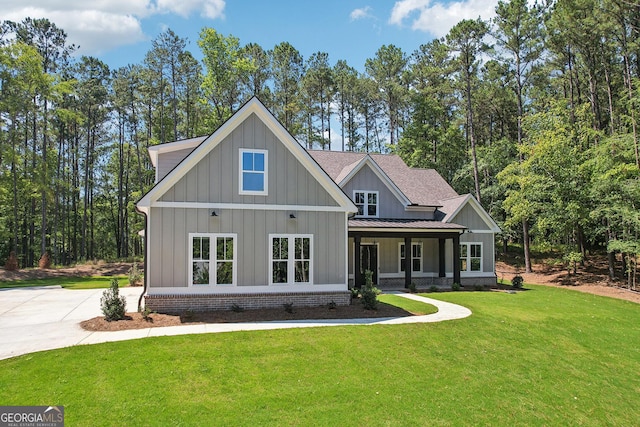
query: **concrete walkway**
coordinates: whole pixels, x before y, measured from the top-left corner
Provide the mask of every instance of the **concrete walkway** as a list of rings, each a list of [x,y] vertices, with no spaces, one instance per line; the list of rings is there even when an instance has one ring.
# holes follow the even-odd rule
[[[428,303],[437,307],[439,311],[430,315],[393,318],[277,321],[249,323],[203,324],[150,328],[112,332],[93,332],[82,329],[79,325],[81,321],[102,315],[100,311],[100,300],[104,289],[82,290],[68,290],[57,287],[0,289],[0,360],[33,352],[61,348],[76,345],[108,342],[159,336],[291,328],[332,326],[398,324],[436,322],[464,318],[472,314],[466,307],[401,292],[388,292],[407,298]],[[119,293],[127,297],[127,311],[135,311],[142,288],[121,288]]]

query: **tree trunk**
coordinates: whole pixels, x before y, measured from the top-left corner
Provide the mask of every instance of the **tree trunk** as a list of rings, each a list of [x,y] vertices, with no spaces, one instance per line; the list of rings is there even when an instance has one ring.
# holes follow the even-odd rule
[[[523,227],[523,244],[525,264],[525,273],[532,273],[531,256],[530,257],[529,227],[528,220],[523,219],[522,223]]]

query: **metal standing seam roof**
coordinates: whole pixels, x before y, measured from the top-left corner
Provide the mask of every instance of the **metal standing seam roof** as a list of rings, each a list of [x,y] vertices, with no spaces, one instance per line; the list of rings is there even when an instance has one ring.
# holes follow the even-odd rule
[[[373,228],[406,229],[420,229],[443,230],[462,230],[468,227],[453,223],[447,223],[435,220],[401,219],[357,218],[353,218],[348,221],[349,228]]]

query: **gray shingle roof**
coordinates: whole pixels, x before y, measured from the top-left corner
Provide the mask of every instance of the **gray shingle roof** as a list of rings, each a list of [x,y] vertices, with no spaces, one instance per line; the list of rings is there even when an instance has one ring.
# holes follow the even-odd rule
[[[388,154],[369,154],[371,158],[413,205],[428,206],[442,206],[441,200],[449,199],[459,196],[455,191],[434,169],[409,168],[399,156]],[[338,182],[349,174],[367,155],[366,153],[309,150],[310,154],[333,180]]]

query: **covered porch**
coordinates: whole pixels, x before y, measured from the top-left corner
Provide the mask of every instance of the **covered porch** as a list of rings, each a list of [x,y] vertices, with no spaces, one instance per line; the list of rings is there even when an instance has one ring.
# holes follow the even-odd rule
[[[400,284],[407,288],[417,279],[429,278],[432,283],[461,283],[460,254],[460,236],[465,230],[464,226],[456,224],[425,220],[383,219],[350,219],[348,235],[353,247],[352,266],[353,287],[361,287],[364,283],[364,271],[368,269],[374,270],[374,281],[377,285],[385,281]],[[383,250],[379,251],[379,242],[383,242]],[[379,272],[381,277],[377,277]]]

